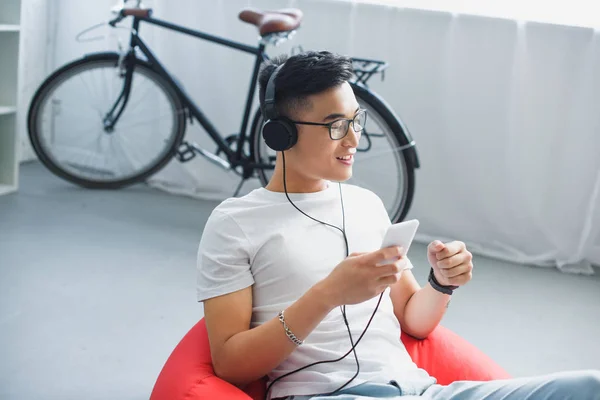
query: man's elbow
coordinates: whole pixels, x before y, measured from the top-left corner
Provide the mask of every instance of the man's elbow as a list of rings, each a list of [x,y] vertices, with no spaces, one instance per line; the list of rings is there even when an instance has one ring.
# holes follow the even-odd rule
[[[250,382],[247,382],[239,376],[239,374],[236,368],[232,368],[222,357],[214,357],[212,363],[213,369],[215,376],[235,386],[243,389]]]
[[[414,338],[418,340],[423,340],[427,338],[433,331],[437,325],[432,327],[418,326],[413,326],[410,324],[405,322],[403,325],[401,322],[401,328],[403,332]]]
[[[431,332],[406,332],[408,335],[418,340],[423,340],[427,338]]]
[[[220,358],[214,357],[213,356],[212,363],[213,371],[215,376],[221,379],[229,382],[228,378],[229,376],[228,370],[224,365]]]

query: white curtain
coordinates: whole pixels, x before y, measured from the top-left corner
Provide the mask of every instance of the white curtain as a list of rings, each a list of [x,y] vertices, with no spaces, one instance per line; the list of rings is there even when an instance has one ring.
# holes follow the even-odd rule
[[[26,125],[27,110],[32,97],[41,82],[52,68],[49,58],[52,52],[48,51],[47,45],[53,37],[55,24],[53,20],[55,9],[49,6],[45,0],[21,0],[21,36],[19,54],[18,89],[18,101],[17,128],[19,133],[20,149],[19,159],[23,161],[36,159],[27,136]]]
[[[599,33],[592,28],[496,18],[441,11],[404,8],[382,2],[319,0],[276,1],[258,0],[169,1],[157,0],[145,2],[154,8],[156,17],[253,45],[259,39],[255,28],[237,20],[237,12],[246,5],[268,9],[295,6],[305,11],[304,21],[294,40],[270,51],[270,55],[286,52],[299,43],[306,49],[326,49],[355,56],[388,60],[391,64],[383,82],[373,78],[371,87],[386,99],[406,123],[416,141],[422,167],[417,172],[416,196],[409,217],[421,219],[419,240],[456,239],[465,241],[475,252],[515,262],[556,267],[565,272],[592,273],[591,263],[600,264],[600,45]],[[154,27],[142,26],[141,34],[172,73],[178,77],[218,128],[230,134],[239,130],[253,59],[249,55]],[[55,18],[49,18],[45,73],[86,52],[114,47],[115,37],[97,42],[75,43],[74,34],[107,18],[112,1],[81,2],[77,0],[63,0],[53,3]],[[170,191],[205,198],[222,199],[231,195],[239,181],[235,175],[223,171],[199,157],[186,165],[174,162],[152,179],[151,184]],[[188,127],[187,138],[213,149],[197,123]],[[24,74],[25,96],[43,79],[38,70]],[[254,182],[245,185],[246,192],[258,185]],[[28,54],[37,60],[42,52]]]

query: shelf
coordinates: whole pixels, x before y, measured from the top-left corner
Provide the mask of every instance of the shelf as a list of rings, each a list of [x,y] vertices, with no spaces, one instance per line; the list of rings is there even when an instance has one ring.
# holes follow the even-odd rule
[[[21,0],[0,0],[0,195],[16,192],[18,188],[19,167],[18,154],[19,137],[16,130],[17,114],[17,106],[19,99],[19,87],[17,82],[19,75],[19,49],[21,37]]]
[[[11,31],[18,31],[18,25],[21,20],[21,7],[22,5],[20,0],[0,0],[0,31],[3,31],[2,27],[12,26]]]
[[[0,184],[0,195],[2,195],[14,192],[16,191],[16,187],[12,185]]]
[[[20,28],[20,26],[18,25],[0,24],[0,32],[19,32]]]
[[[17,108],[16,107],[12,107],[0,106],[0,115],[7,115],[16,113]]]

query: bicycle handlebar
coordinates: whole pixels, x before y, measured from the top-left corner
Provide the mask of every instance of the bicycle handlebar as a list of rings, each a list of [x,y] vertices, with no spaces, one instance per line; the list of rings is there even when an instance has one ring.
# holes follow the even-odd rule
[[[107,23],[113,27],[118,23],[128,16],[131,16],[145,18],[150,17],[152,13],[152,9],[146,9],[142,7],[141,0],[135,0],[135,8],[125,8],[125,4],[130,0],[125,0],[119,2],[116,6],[112,8],[111,12],[117,16]]]

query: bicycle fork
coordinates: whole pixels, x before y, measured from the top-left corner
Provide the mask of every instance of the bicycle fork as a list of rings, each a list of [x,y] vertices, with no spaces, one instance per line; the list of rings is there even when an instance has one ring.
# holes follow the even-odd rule
[[[112,107],[103,118],[104,131],[107,133],[112,133],[116,124],[128,102],[132,84],[134,66],[135,62],[134,58],[134,54],[131,49],[124,57],[120,57],[118,61],[118,70],[119,76],[124,77],[123,89]]]

